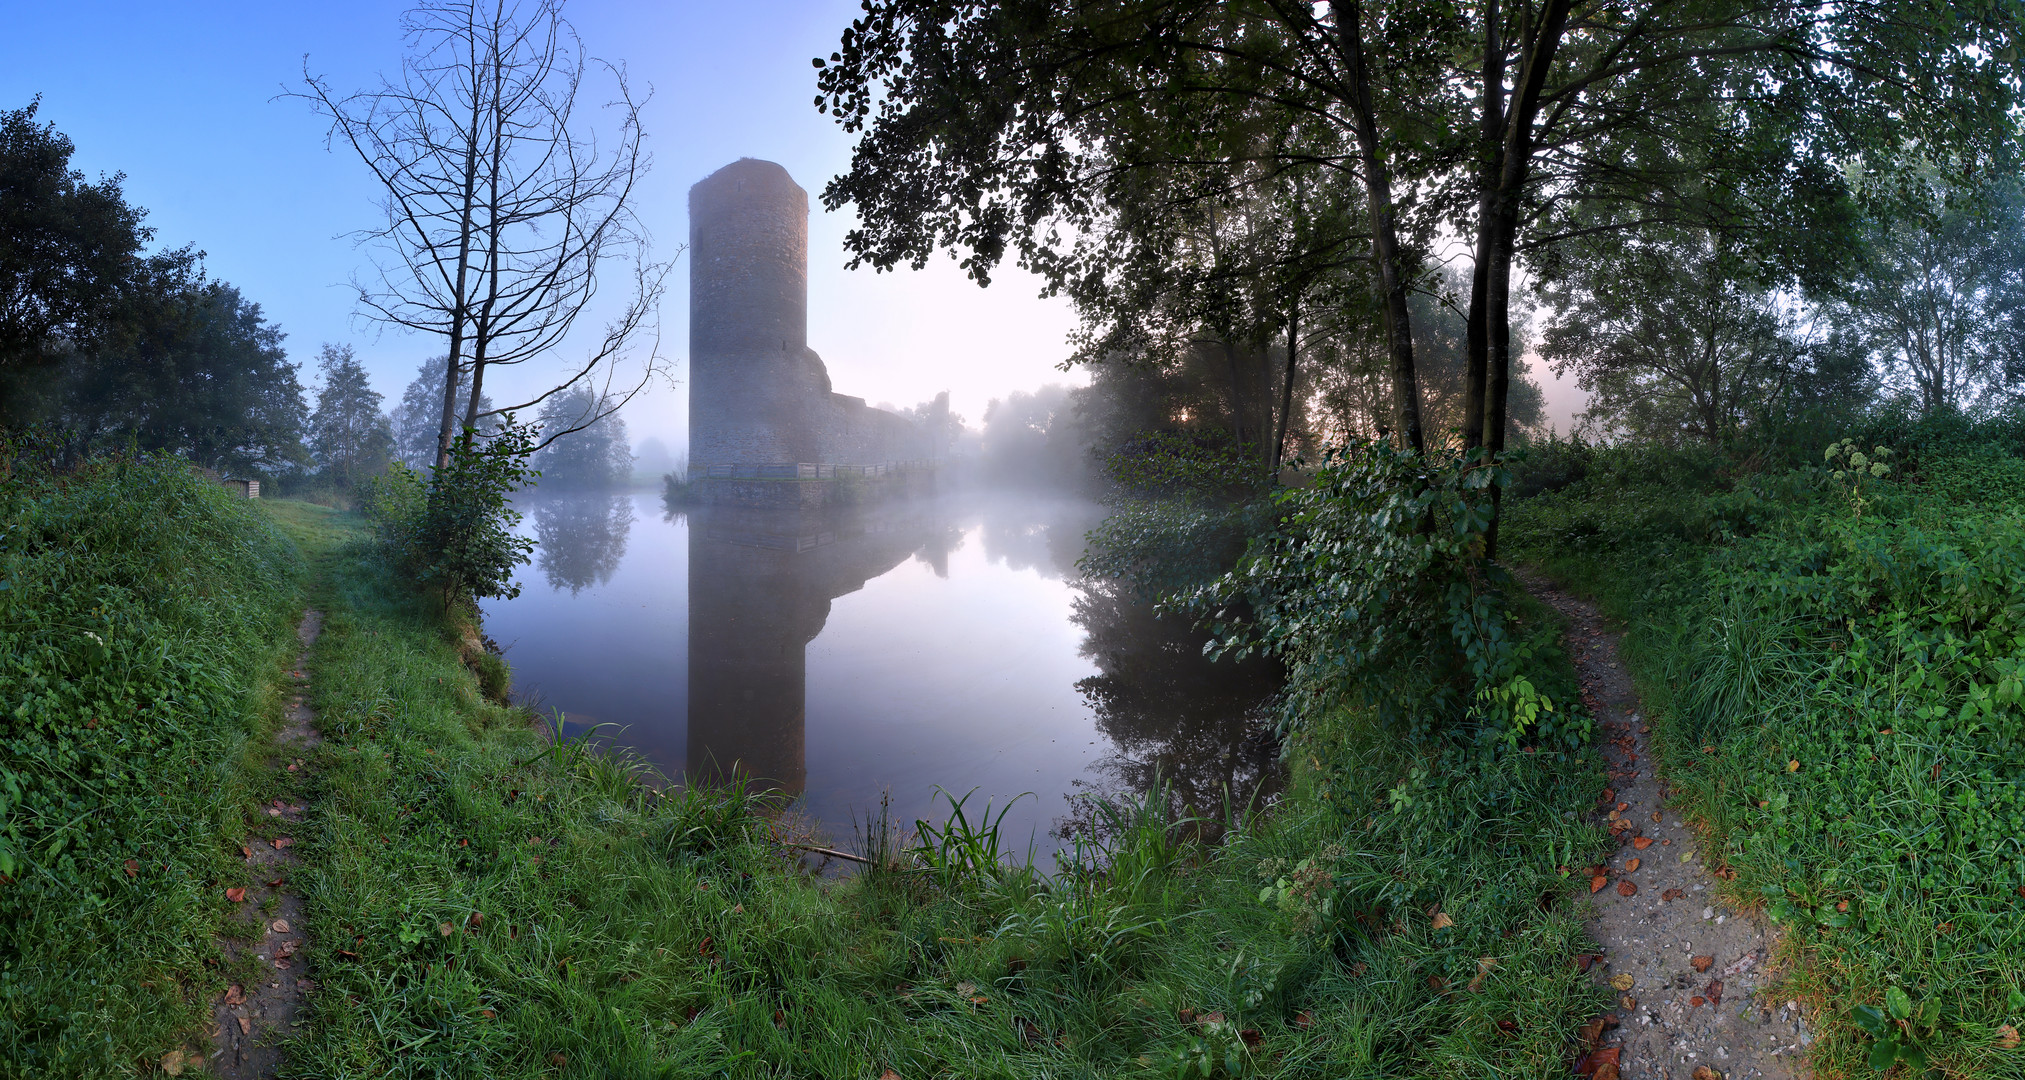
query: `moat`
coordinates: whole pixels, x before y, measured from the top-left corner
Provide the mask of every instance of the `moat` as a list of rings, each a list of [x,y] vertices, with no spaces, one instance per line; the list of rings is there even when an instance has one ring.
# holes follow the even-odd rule
[[[1270,796],[1278,780],[1269,726],[1278,673],[1268,664],[1211,663],[1201,655],[1202,636],[1074,568],[1102,508],[1089,502],[1032,495],[967,493],[819,513],[706,507],[670,511],[655,492],[527,493],[517,502],[539,547],[516,599],[485,604],[486,631],[507,653],[519,696],[564,717],[571,734],[604,723],[601,735],[635,750],[668,777],[719,777],[734,768],[802,798],[807,813],[841,843],[888,789],[899,821],[941,817],[938,789],[998,804],[1026,792],[1004,821],[1008,837],[1046,861],[1083,793],[1142,789],[1157,772],[1183,800],[1207,810]]]

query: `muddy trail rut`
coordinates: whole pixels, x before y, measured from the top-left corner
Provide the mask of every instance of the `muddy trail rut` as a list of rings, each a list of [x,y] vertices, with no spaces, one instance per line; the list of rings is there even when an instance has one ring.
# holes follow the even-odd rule
[[[1811,1035],[1799,1004],[1772,996],[1776,980],[1768,969],[1776,940],[1769,927],[1751,914],[1732,909],[1719,900],[1716,875],[1694,829],[1668,805],[1668,786],[1655,772],[1644,715],[1618,653],[1620,635],[1609,628],[1596,608],[1535,575],[1521,575],[1527,589],[1568,619],[1566,644],[1599,727],[1611,780],[1595,811],[1617,844],[1606,864],[1574,869],[1588,880],[1595,911],[1587,926],[1601,951],[1578,962],[1611,986],[1618,1005],[1584,1032],[1595,1047],[1577,1064],[1577,1073],[1604,1080],[1796,1080],[1810,1075],[1804,1063]]]
[[[291,1031],[303,1000],[316,987],[307,974],[303,898],[288,880],[298,861],[293,849],[295,828],[306,810],[298,794],[306,785],[306,753],[321,742],[306,698],[308,655],[322,628],[322,614],[308,609],[296,629],[301,648],[291,671],[293,686],[282,726],[275,736],[273,768],[282,778],[277,787],[286,793],[261,808],[266,821],[255,823],[241,852],[248,865],[249,884],[242,890],[227,890],[241,925],[219,941],[231,972],[255,971],[255,977],[239,974],[215,1006],[211,1049],[206,1063],[212,1075],[230,1080],[266,1080],[276,1075],[281,1062],[281,1044]]]

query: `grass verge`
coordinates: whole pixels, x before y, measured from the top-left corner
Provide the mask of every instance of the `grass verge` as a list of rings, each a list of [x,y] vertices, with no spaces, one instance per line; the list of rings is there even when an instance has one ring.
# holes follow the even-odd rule
[[[1269,815],[1200,807],[1237,823],[1215,849],[1194,842],[1184,811],[1161,798],[1098,808],[1101,827],[1050,877],[994,858],[989,816],[966,804],[904,852],[891,822],[868,829],[875,867],[844,882],[810,877],[780,844],[767,798],[735,790],[658,792],[640,784],[637,765],[581,742],[551,742],[518,711],[488,703],[458,653],[465,634],[379,564],[355,519],[285,503],[272,508],[320,567],[325,630],[312,656],[312,695],[326,739],[312,773],[314,818],[299,840],[319,991],[292,1057],[302,1075],[876,1077],[1200,1076],[1353,1077],[1559,1076],[1569,1036],[1604,1000],[1567,962],[1582,947],[1579,910],[1557,869],[1601,849],[1601,835],[1578,819],[1602,780],[1593,761],[1518,754],[1485,763],[1475,747],[1409,745],[1343,713],[1314,723],[1293,754],[1293,786]],[[1528,631],[1551,640],[1555,628],[1536,610]]]
[[[209,999],[224,983],[214,937],[225,925],[224,886],[242,883],[236,851],[250,813],[262,748],[278,720],[281,679],[298,595],[298,560],[292,545],[255,509],[172,461],[113,459],[58,477],[21,469],[0,482],[0,1076],[115,1077],[151,1069],[208,1024]]]
[[[1579,481],[1515,505],[1508,534],[1519,555],[1538,562],[1631,625],[1625,654],[1649,711],[1665,775],[1734,875],[1727,885],[1735,901],[1762,909],[1783,929],[1791,990],[1815,1005],[1817,1071],[1832,1076],[1904,1063],[1904,1075],[2025,1076],[2025,807],[2025,505],[2025,464],[1998,446],[1957,446],[1915,459],[1859,492],[1822,470],[1726,475],[1689,455],[1599,450]]]

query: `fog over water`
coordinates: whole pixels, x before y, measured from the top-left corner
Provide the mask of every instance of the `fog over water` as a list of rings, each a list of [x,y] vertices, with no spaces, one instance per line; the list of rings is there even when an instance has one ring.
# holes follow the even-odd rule
[[[1201,656],[1202,636],[1074,570],[1086,533],[1105,513],[1093,503],[1039,495],[971,492],[817,513],[703,507],[670,511],[656,492],[525,493],[523,529],[541,542],[516,599],[485,604],[485,626],[513,666],[516,692],[563,713],[572,734],[599,723],[621,725],[614,741],[634,748],[668,776],[722,776],[734,766],[795,793],[838,842],[889,787],[899,820],[943,816],[936,789],[1004,801],[1027,792],[1005,820],[1010,840],[1033,838],[1044,860],[1079,791],[1141,788],[1157,770],[1197,806],[1216,807],[1227,784],[1240,801],[1278,781],[1266,729],[1278,674],[1268,665],[1212,664]]]

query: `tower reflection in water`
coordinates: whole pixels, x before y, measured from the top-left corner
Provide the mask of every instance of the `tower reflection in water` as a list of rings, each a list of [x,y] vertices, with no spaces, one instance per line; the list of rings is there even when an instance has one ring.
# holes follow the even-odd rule
[[[706,782],[744,777],[796,796],[803,792],[807,780],[806,743],[807,646],[825,626],[833,599],[858,590],[941,537],[928,513],[887,507],[875,514],[707,507],[688,512],[688,710],[686,764],[691,779]]]

